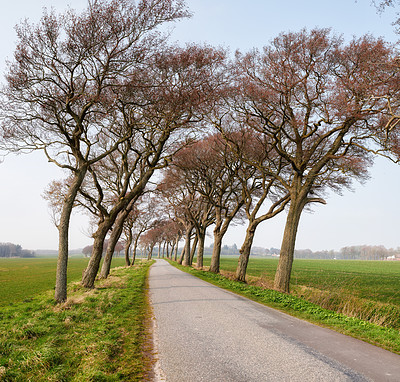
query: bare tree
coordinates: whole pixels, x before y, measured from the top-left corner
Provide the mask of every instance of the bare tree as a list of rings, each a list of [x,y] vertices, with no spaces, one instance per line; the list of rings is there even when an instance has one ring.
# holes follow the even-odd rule
[[[275,289],[288,293],[296,236],[302,210],[311,203],[325,203],[320,193],[327,188],[339,191],[351,183],[352,178],[364,179],[370,160],[369,154],[372,130],[384,123],[382,116],[386,113],[388,97],[392,95],[393,76],[398,76],[392,65],[394,51],[384,41],[367,36],[352,41],[345,45],[340,39],[331,36],[329,30],[319,29],[279,35],[262,53],[255,51],[245,55],[237,55],[236,64],[239,82],[235,101],[242,105],[236,108],[236,113],[242,115],[241,121],[259,132],[266,135],[275,152],[289,164],[291,170],[289,175],[276,177],[291,196],[275,281]]]
[[[124,220],[123,225],[122,232],[124,239],[124,252],[125,262],[126,266],[134,265],[135,260],[135,256],[133,256],[131,264],[130,255],[130,249],[132,245],[133,239],[134,241],[133,228],[139,217],[140,212],[135,205],[131,210],[128,215]]]
[[[182,254],[182,264],[186,266],[191,265],[190,258],[190,252],[192,232],[194,228],[194,219],[197,214],[199,201],[195,190],[188,188],[185,179],[179,171],[173,165],[164,172],[164,176],[157,186],[157,192],[165,202],[164,204],[176,220],[180,222],[184,232],[185,244]],[[176,156],[180,156],[182,151],[180,151]]]
[[[167,258],[172,259],[172,255],[174,251],[177,244],[177,237],[179,237],[180,232],[182,229],[181,225],[175,220],[170,218],[165,222],[163,229],[163,237],[167,247]]]
[[[75,198],[90,166],[105,157],[130,135],[129,125],[120,123],[121,117],[117,107],[119,88],[126,78],[134,74],[134,68],[138,67],[154,45],[160,45],[160,41],[152,31],[164,22],[173,21],[188,15],[182,2],[169,0],[141,0],[136,6],[128,0],[97,0],[88,2],[88,7],[79,15],[70,10],[62,14],[45,13],[38,25],[31,25],[26,21],[17,27],[18,42],[13,61],[8,65],[7,84],[2,90],[2,134],[9,150],[24,151],[43,150],[49,161],[72,173],[72,179],[63,205],[59,223],[59,252],[55,296],[56,302],[66,301],[69,221]]]
[[[237,167],[236,176],[241,185],[242,196],[244,200],[244,210],[248,221],[245,238],[239,251],[240,255],[236,272],[236,280],[245,282],[246,271],[256,230],[260,223],[272,218],[284,210],[285,206],[290,202],[290,195],[278,181],[277,176],[283,177],[288,163],[274,151],[273,146],[269,141],[267,136],[232,121],[225,126],[222,119],[213,122],[222,133],[231,151],[238,159],[242,165]],[[260,214],[261,208],[269,202],[269,206],[266,212]]]
[[[192,219],[192,228],[196,227],[197,221],[197,229],[203,231],[199,238],[204,239],[206,227],[215,222],[214,232],[214,243],[210,271],[218,273],[222,240],[229,226],[240,210],[244,202],[241,185],[236,175],[238,170],[244,164],[234,156],[226,142],[219,133],[204,137],[180,152],[174,159],[173,164],[180,171],[176,177],[182,179],[192,196],[192,201],[200,201],[202,207],[196,209],[188,208],[188,214],[192,211],[197,211],[198,215]],[[196,194],[200,195],[200,199]]]
[[[181,198],[174,201],[169,200],[175,211],[175,215],[178,220],[177,214],[182,214],[185,221],[196,231],[195,242],[191,251],[188,263],[191,265],[197,245],[197,267],[202,269],[206,232],[207,228],[215,222],[215,212],[213,204],[199,190],[204,184],[200,178],[196,174],[196,161],[205,159],[200,154],[203,143],[199,140],[180,151],[174,157],[170,167],[164,179],[166,186],[166,191],[171,192],[176,198],[177,192],[180,192]]]
[[[97,274],[101,258],[100,250],[106,234],[110,230],[121,211],[134,204],[143,193],[147,184],[155,171],[166,166],[175,152],[185,143],[186,133],[201,120],[215,97],[214,92],[220,83],[220,75],[225,57],[225,52],[209,48],[192,45],[185,48],[172,47],[161,50],[153,57],[145,71],[141,71],[140,77],[136,76],[126,84],[123,95],[120,99],[120,107],[124,123],[129,125],[133,135],[132,140],[126,140],[121,147],[127,146],[117,163],[121,163],[124,173],[122,180],[123,186],[119,188],[118,195],[111,209],[101,207],[103,199],[103,184],[107,182],[101,172],[91,165],[91,175],[97,193],[95,198],[89,191],[84,196],[101,210],[101,216],[98,228],[94,234],[95,242],[93,253],[82,278],[82,284],[87,287],[92,287]],[[97,166],[104,165],[98,161]],[[113,157],[109,156],[105,162]],[[145,82],[147,86],[141,86]]]
[[[137,216],[134,222],[133,233],[133,239],[134,243],[132,253],[132,266],[134,264],[136,257],[138,245],[141,235],[147,231],[152,228],[154,222],[155,222],[157,214],[157,203],[154,199],[150,198],[140,198],[140,204],[135,206],[137,210]]]

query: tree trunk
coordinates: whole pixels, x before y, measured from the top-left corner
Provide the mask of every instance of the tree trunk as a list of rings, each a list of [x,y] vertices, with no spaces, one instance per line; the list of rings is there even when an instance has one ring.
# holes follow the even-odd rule
[[[126,267],[129,267],[131,264],[129,256],[129,252],[131,245],[128,240],[126,244],[125,243],[124,251],[125,263]]]
[[[197,248],[198,242],[198,236],[196,235],[191,249],[190,258],[190,264],[188,265],[192,265],[193,263],[194,254],[195,254]]]
[[[140,234],[137,234],[135,239],[134,244],[132,258],[131,266],[133,266],[135,262],[136,258],[138,244],[140,236]]]
[[[280,253],[279,261],[274,281],[274,289],[286,293],[290,293],[290,279],[294,255],[295,244],[297,233],[297,231],[301,215],[305,203],[301,200],[296,202],[293,197],[291,202],[285,226]]]
[[[160,260],[161,256],[161,243],[159,243],[158,248],[158,257]]]
[[[152,245],[149,250],[148,256],[147,259],[150,260],[152,259],[153,249],[154,249],[154,245]]]
[[[91,256],[88,265],[83,274],[81,283],[84,287],[89,288],[93,288],[94,284],[98,271],[102,256],[105,238],[110,228],[110,224],[108,220],[106,220],[101,224],[100,224],[94,236],[94,242]]]
[[[174,257],[174,261],[177,261],[177,256],[179,244],[180,237],[178,234],[176,237],[175,246]]]
[[[191,226],[190,228],[187,229],[185,235],[185,251],[182,263],[182,265],[187,266],[191,265],[190,264],[190,242],[192,230]]]
[[[185,256],[186,246],[184,246],[181,253],[180,257],[178,261],[178,264],[182,264],[184,256]]]
[[[136,254],[137,252],[135,247],[132,252],[132,256],[131,265],[132,267],[135,263],[136,259]]]
[[[198,239],[199,241],[197,255],[197,268],[202,269],[203,267],[204,250],[205,240],[205,230],[199,230],[198,233]]]
[[[214,242],[212,256],[209,271],[215,273],[219,273],[220,261],[220,257],[222,242],[223,235],[219,232],[214,232]]]
[[[125,209],[119,213],[118,217],[115,222],[111,234],[104,259],[99,277],[101,279],[107,278],[110,272],[112,258],[114,253],[115,247],[122,233],[125,220],[128,215],[129,215],[130,209]]]
[[[242,202],[237,204],[235,208],[231,212],[230,214],[226,216],[222,220],[221,210],[216,209],[215,225],[214,232],[214,245],[213,250],[210,267],[209,271],[215,273],[219,273],[221,248],[222,244],[222,240],[225,234],[228,229],[229,225],[243,204],[243,200]]]
[[[132,229],[129,229],[128,231],[128,235],[126,243],[124,248],[125,264],[128,268],[131,264],[129,256],[129,252],[132,242]]]
[[[59,239],[59,248],[56,274],[55,297],[55,301],[59,303],[66,301],[67,297],[67,277],[68,255],[69,226],[71,214],[76,196],[87,172],[87,166],[83,166],[75,175],[73,181],[69,187],[68,192],[64,201],[59,224],[58,223]]]
[[[217,210],[216,211],[216,217],[214,231],[213,230],[214,238],[214,242],[213,249],[209,271],[215,273],[219,273],[220,260],[220,256],[223,236],[221,226],[222,228],[222,223],[221,212]]]
[[[258,223],[254,222],[250,222],[246,231],[246,235],[243,243],[240,249],[240,254],[239,258],[235,277],[237,281],[245,282],[246,271],[249,259],[254,238],[255,232]]]
[[[126,217],[143,191],[144,186],[141,185],[129,193],[129,195],[116,204],[109,216],[104,219],[99,225],[97,230],[94,235],[95,239],[95,243],[92,251],[92,255],[82,278],[82,285],[88,288],[92,288],[97,275],[102,255],[103,244],[107,233],[112,227],[116,221],[124,221]],[[96,241],[98,242],[96,246]]]

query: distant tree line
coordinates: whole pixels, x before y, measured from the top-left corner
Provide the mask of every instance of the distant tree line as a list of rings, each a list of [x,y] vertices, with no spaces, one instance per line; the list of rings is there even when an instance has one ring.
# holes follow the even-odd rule
[[[296,249],[294,254],[296,259],[303,259],[352,260],[386,260],[389,258],[400,258],[400,248],[393,249],[393,248],[388,249],[382,245],[377,246],[365,245],[358,245],[356,246],[347,246],[342,248],[338,251],[330,250],[313,251],[310,249]],[[251,252],[252,256],[261,256],[265,257],[278,256],[280,253],[280,249],[274,248],[252,247]],[[226,256],[239,256],[240,254],[236,244],[232,245],[233,246],[224,245],[221,250],[221,255]],[[204,254],[208,256],[212,254],[212,249],[213,245],[211,243],[210,247],[205,248]]]
[[[26,258],[30,258],[34,257],[34,252],[29,250],[26,250],[22,249],[21,245],[10,243],[0,243],[0,257],[3,258],[19,257]]]
[[[310,249],[296,249],[294,253],[296,259],[307,259],[348,260],[386,260],[389,258],[400,258],[400,248],[394,249],[392,248],[388,249],[381,245],[377,246],[365,245],[359,245],[357,246],[347,246],[342,248],[338,251],[330,250],[313,251]],[[280,255],[280,248],[269,248],[257,247],[253,246],[251,250],[251,255],[255,256],[270,257],[275,257]],[[239,256],[240,254],[236,244],[232,246],[224,245],[221,250],[221,256]],[[205,248],[204,254],[209,257],[212,253],[213,243],[209,247]]]
[[[388,249],[381,245],[379,246],[373,246],[363,245],[361,246],[353,246],[345,247],[341,249],[341,258],[346,259],[374,260],[384,260],[390,257],[398,257],[400,252],[400,248],[394,249]]]
[[[309,249],[295,250],[295,258],[310,259],[332,259],[355,260],[385,260],[392,257],[398,257],[400,253],[400,249],[388,249],[381,245],[379,246],[360,245],[358,246],[347,246],[340,249],[340,251],[326,250],[318,251],[314,252]]]

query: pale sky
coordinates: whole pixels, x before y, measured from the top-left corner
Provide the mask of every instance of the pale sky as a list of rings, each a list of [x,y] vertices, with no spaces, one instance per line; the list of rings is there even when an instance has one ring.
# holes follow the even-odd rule
[[[255,47],[261,48],[282,31],[297,31],[303,28],[328,27],[348,39],[368,33],[395,42],[399,37],[394,32],[391,23],[396,16],[392,9],[379,16],[368,0],[335,0],[290,0],[286,1],[266,0],[187,0],[188,7],[195,14],[192,18],[175,24],[171,38],[181,42],[203,42],[236,50],[246,51]],[[331,195],[326,206],[315,206],[313,214],[304,213],[300,224],[296,248],[301,249],[337,249],[349,245],[384,245],[388,248],[400,247],[399,223],[400,211],[400,166],[379,158],[371,171],[371,179],[363,186],[355,184],[355,192],[344,191],[343,196]],[[22,245],[26,249],[56,249],[58,245],[58,232],[51,222],[47,205],[41,196],[50,180],[63,178],[63,174],[53,165],[46,162],[42,152],[32,154],[6,157],[0,165],[0,242],[11,242]],[[26,17],[35,22],[41,17],[43,6],[63,10],[68,5],[76,9],[83,9],[87,2],[83,0],[13,0],[0,12],[0,72],[4,73],[6,58],[12,58],[16,40],[14,26]],[[285,217],[282,215],[259,226],[254,245],[265,247],[280,247]],[[86,218],[75,215],[71,223],[70,248],[81,248],[92,243],[87,234]],[[235,227],[228,232],[224,244],[240,246],[243,239],[244,227]]]

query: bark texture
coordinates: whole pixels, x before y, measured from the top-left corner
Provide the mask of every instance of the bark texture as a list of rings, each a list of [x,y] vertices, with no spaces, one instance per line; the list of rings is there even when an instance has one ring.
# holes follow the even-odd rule
[[[186,230],[185,237],[185,250],[183,258],[182,265],[187,266],[191,265],[190,264],[190,241],[192,229],[190,228]]]
[[[178,260],[178,264],[182,264],[185,254],[186,250],[186,246],[184,247],[183,247],[182,251]]]
[[[197,260],[197,268],[202,269],[203,267],[204,250],[205,242],[205,230],[199,230],[198,233],[199,243],[198,241]]]
[[[253,222],[253,224],[249,225],[246,231],[246,235],[243,243],[240,249],[240,254],[239,258],[236,273],[236,277],[235,275],[237,281],[246,282],[245,278],[249,259],[256,229],[257,227],[257,223]]]
[[[87,166],[82,166],[80,170],[76,173],[73,181],[69,188],[68,193],[65,199],[62,210],[59,225],[58,223],[59,239],[59,248],[57,264],[55,294],[55,301],[59,303],[66,301],[67,297],[67,277],[68,255],[69,226],[70,222],[70,218],[76,196],[87,172]]]
[[[180,237],[178,234],[176,237],[174,252],[174,261],[177,261],[178,246],[179,244]]]
[[[190,258],[190,264],[188,265],[192,265],[193,263],[194,255],[196,251],[198,244],[198,236],[196,235],[191,249]]]
[[[122,233],[123,229],[124,222],[129,214],[130,210],[126,208],[126,210],[121,211],[116,220],[109,240],[106,252],[104,259],[99,277],[101,279],[107,278],[110,272],[111,264],[116,245]],[[128,259],[129,261],[129,256]]]
[[[125,264],[128,268],[131,264],[129,256],[129,252],[131,245],[129,240],[128,240],[124,248],[124,252]]]
[[[274,289],[286,293],[290,293],[290,279],[293,261],[296,238],[301,215],[306,201],[301,198],[297,199],[293,198],[290,205],[284,231],[280,253],[279,261],[274,281]]]
[[[220,267],[220,256],[222,244],[222,240],[223,236],[220,232],[216,233],[214,231],[214,240],[212,256],[209,271],[215,273],[219,273]]]

